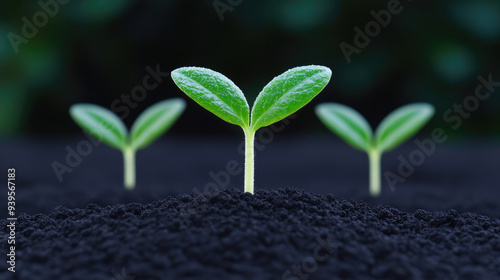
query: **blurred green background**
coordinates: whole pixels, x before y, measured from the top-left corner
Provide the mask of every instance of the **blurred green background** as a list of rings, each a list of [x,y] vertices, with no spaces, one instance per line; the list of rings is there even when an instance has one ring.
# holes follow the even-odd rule
[[[275,76],[292,67],[311,64],[325,65],[333,70],[332,81],[325,91],[302,111],[286,133],[329,133],[315,117],[313,109],[316,104],[330,101],[343,103],[357,109],[375,125],[389,112],[406,103],[422,101],[433,103],[438,113],[426,130],[441,126],[456,139],[500,139],[500,87],[456,130],[449,129],[452,124],[444,120],[443,114],[475,91],[479,75],[486,77],[491,74],[494,81],[500,81],[500,0],[463,1],[459,0],[427,1],[401,1],[402,12],[392,16],[391,21],[359,54],[353,54],[351,63],[347,62],[339,46],[342,41],[354,46],[355,27],[363,28],[374,18],[370,11],[386,10],[390,1],[274,0],[222,0],[218,1],[170,0],[63,0],[19,1],[8,0],[0,3],[0,134],[4,137],[57,137],[79,133],[79,129],[68,116],[68,107],[75,102],[91,102],[110,108],[114,102],[122,102],[122,94],[130,95],[133,88],[139,85],[148,73],[145,67],[158,67],[165,73],[182,66],[201,66],[211,68],[228,76],[245,92],[250,104],[263,86]],[[227,125],[189,100],[188,109],[174,129],[177,134],[232,134],[240,129]],[[129,112],[125,120],[129,126],[138,114],[156,101],[183,95],[167,77]],[[13,46],[13,34],[23,36],[24,18],[33,23],[42,23],[33,36]],[[222,22],[215,6],[225,10]],[[50,15],[42,6],[49,7]]]

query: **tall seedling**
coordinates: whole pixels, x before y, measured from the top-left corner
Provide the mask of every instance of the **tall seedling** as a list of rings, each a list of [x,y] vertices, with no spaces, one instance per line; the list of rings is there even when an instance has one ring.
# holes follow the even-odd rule
[[[291,69],[273,79],[260,93],[255,101],[251,111],[243,93],[231,80],[219,73],[209,69],[197,67],[185,67],[174,70],[171,75],[178,87],[197,103],[220,118],[229,123],[240,126],[243,130],[245,135],[245,192],[254,193],[254,142],[255,132],[260,128],[270,125],[283,119],[297,111],[311,101],[328,83],[331,77],[331,70],[323,66],[305,66]]]

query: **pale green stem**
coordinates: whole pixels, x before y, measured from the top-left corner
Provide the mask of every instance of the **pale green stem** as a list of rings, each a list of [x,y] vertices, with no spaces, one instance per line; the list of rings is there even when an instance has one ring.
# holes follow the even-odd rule
[[[136,176],[135,155],[136,151],[131,147],[127,147],[123,150],[124,160],[124,184],[126,189],[131,190],[135,188],[136,182]]]
[[[381,191],[381,154],[378,150],[374,149],[370,151],[369,150],[368,156],[369,154],[370,174],[370,195],[374,197],[376,197],[380,195]]]
[[[255,132],[250,129],[244,129],[245,135],[245,175],[244,179],[245,191],[252,194],[254,193],[254,144]]]

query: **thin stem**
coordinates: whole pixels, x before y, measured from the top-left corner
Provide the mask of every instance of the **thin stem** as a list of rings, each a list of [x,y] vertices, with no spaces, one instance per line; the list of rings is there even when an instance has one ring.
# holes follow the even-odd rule
[[[135,188],[136,182],[136,176],[135,155],[136,151],[131,147],[127,147],[123,150],[124,160],[124,184],[126,189],[131,190]]]
[[[254,145],[255,131],[248,129],[244,129],[245,135],[245,179],[244,177],[245,192],[253,194],[254,192]]]
[[[370,170],[370,195],[374,197],[376,197],[380,195],[381,191],[381,154],[378,150],[374,149],[370,151],[369,150],[368,156],[369,154]]]

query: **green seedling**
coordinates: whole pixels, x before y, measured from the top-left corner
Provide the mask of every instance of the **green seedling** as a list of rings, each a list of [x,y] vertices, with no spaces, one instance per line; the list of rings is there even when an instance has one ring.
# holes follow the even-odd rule
[[[315,111],[320,120],[333,132],[350,145],[355,148],[364,151],[368,154],[370,166],[370,194],[375,197],[380,195],[381,189],[381,158],[382,154],[395,148],[413,136],[431,119],[434,114],[435,110],[432,105],[425,103],[415,103],[404,106],[397,109],[384,118],[376,130],[375,135],[370,126],[363,116],[352,108],[336,103],[325,103],[317,106]]]
[[[283,119],[297,111],[311,101],[328,83],[331,77],[331,69],[321,66],[305,66],[291,69],[273,79],[270,83],[265,86],[256,99],[250,114],[250,109],[247,101],[243,93],[230,79],[219,73],[205,68],[195,67],[185,67],[174,70],[171,74],[174,81],[178,87],[197,103],[220,118],[229,123],[240,126],[243,130],[245,135],[245,192],[254,193],[254,142],[255,132],[260,128],[270,125]]]
[[[91,104],[75,104],[70,109],[70,114],[74,121],[86,132],[95,138],[111,147],[122,151],[124,160],[124,185],[127,189],[131,189],[135,188],[136,180],[136,174],[135,157],[137,150],[145,148],[167,131],[181,115],[185,107],[185,101],[179,98],[175,98],[156,103],[144,111],[137,119],[129,132],[121,119],[111,111],[103,107]]]

